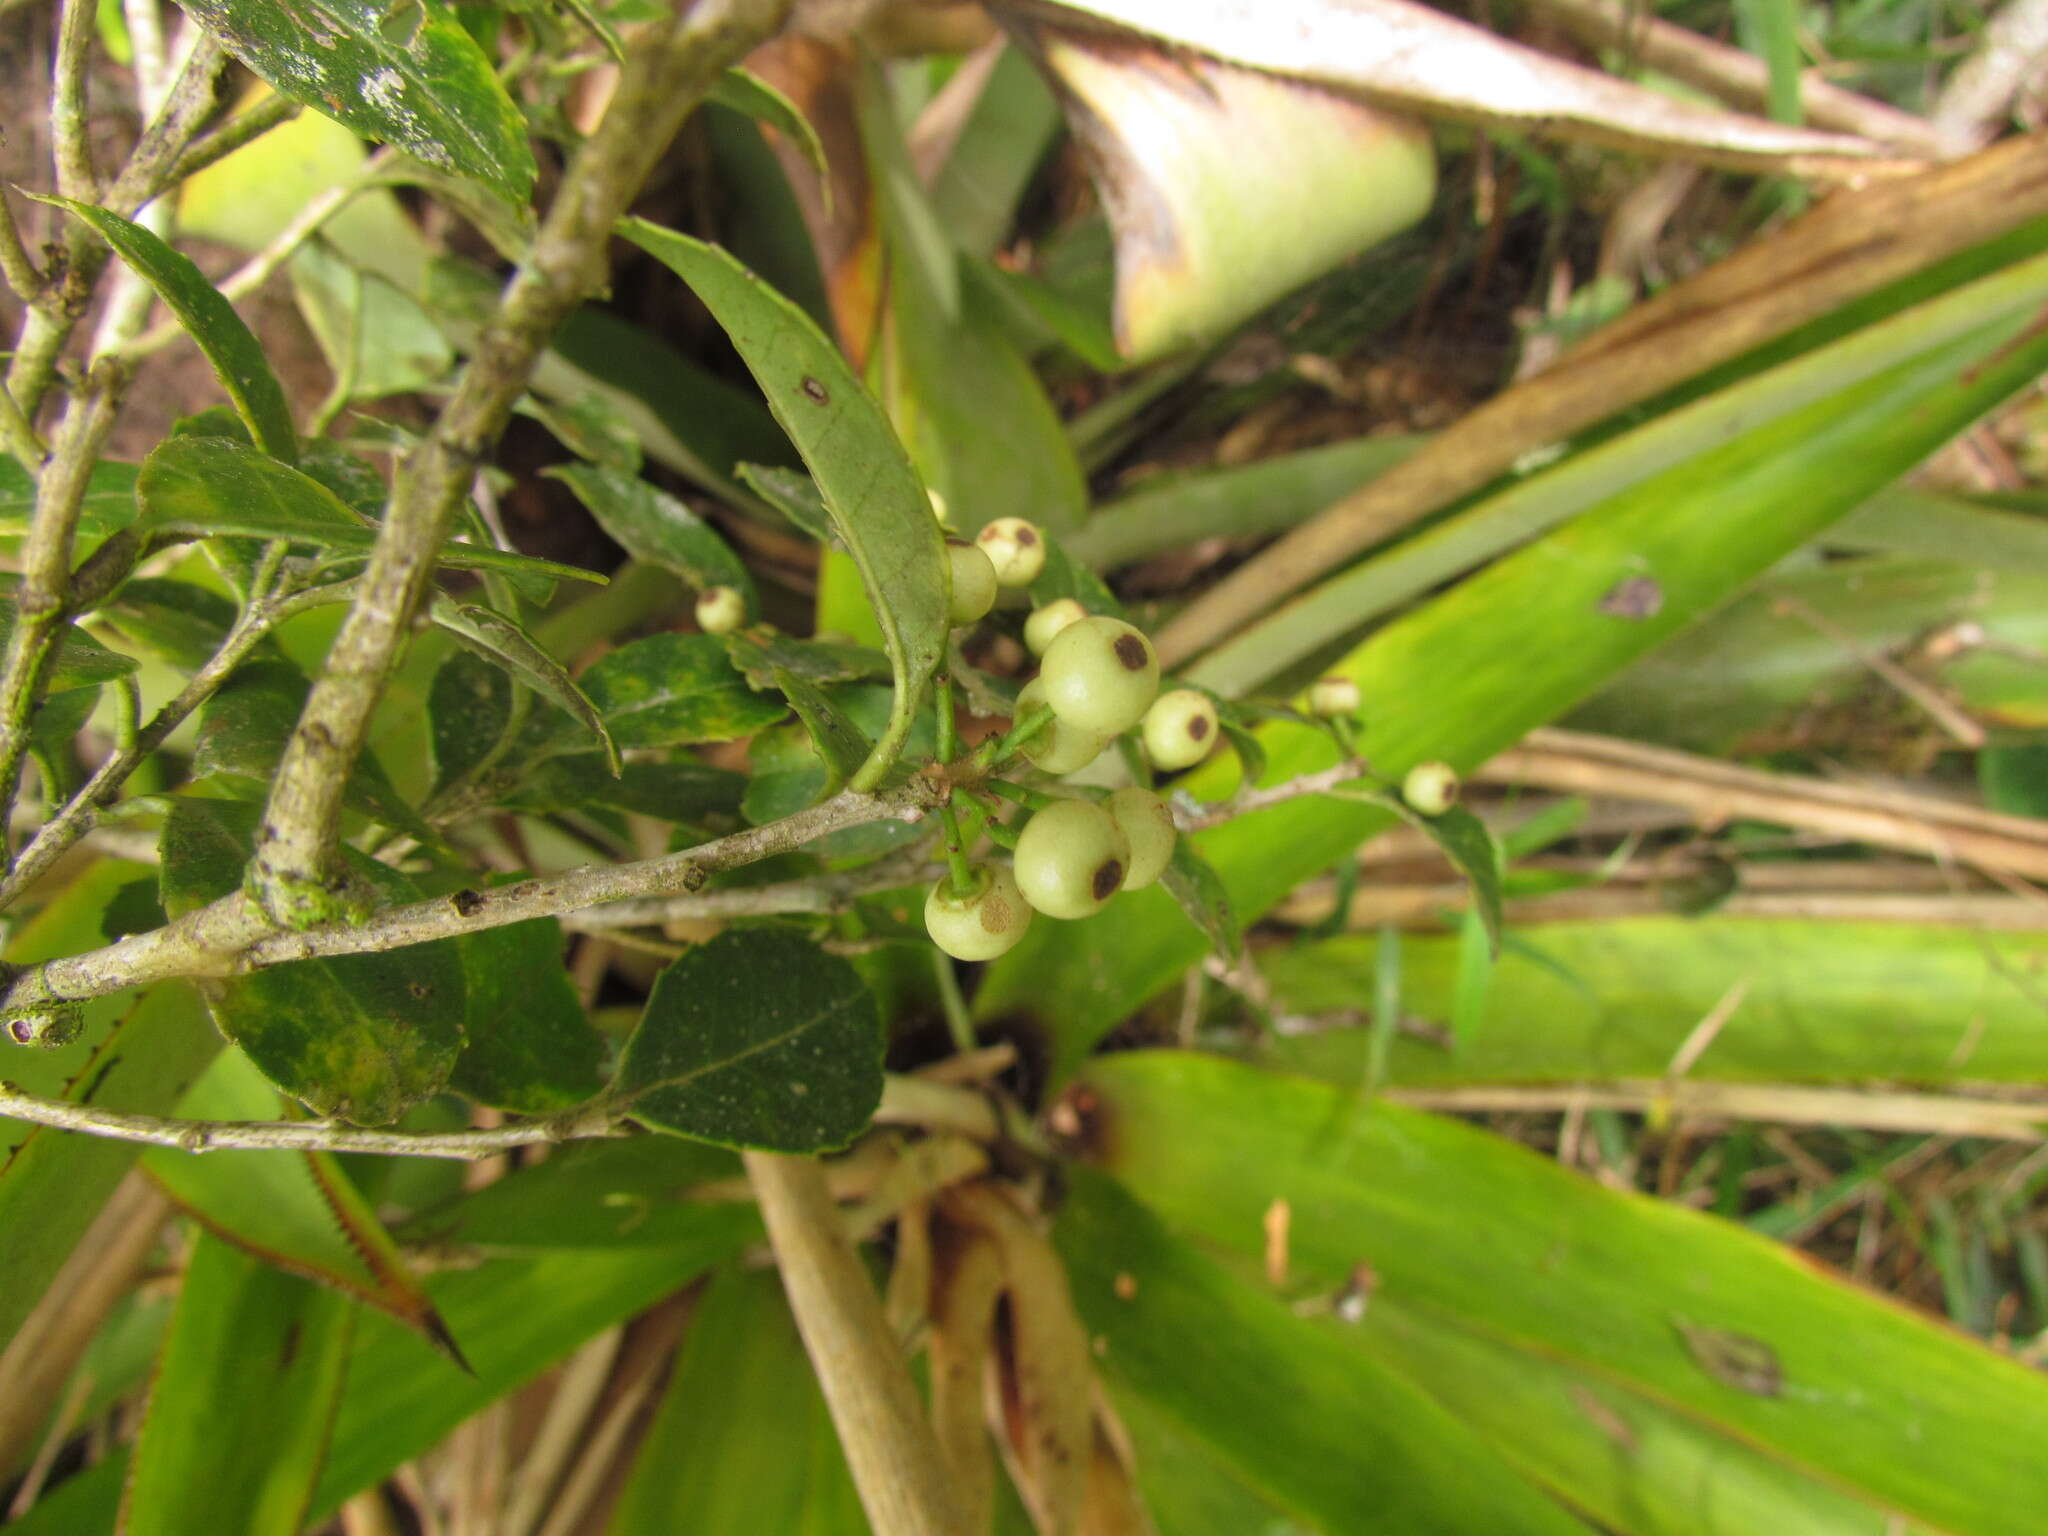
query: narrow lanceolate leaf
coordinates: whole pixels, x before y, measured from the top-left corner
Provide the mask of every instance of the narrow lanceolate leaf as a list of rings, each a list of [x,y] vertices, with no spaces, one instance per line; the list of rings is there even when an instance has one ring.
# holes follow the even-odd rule
[[[1469,768],[1565,710],[1701,616],[2036,375],[2048,358],[2048,338],[2032,327],[2048,289],[2048,264],[2034,259],[1885,322],[1930,329],[1927,346],[1867,375],[1845,368],[1834,380],[1815,379],[1799,362],[1786,367],[1820,392],[1597,503],[1578,518],[1377,631],[1330,672],[1352,677],[1368,704],[1359,747],[1381,772],[1396,773],[1428,757]],[[1063,1068],[1200,954],[1199,943],[1165,897],[1140,891],[1119,901],[1112,915],[1040,927],[987,971],[974,1006],[987,1017],[1014,1010],[1037,1012],[1056,1028]],[[1252,918],[1391,819],[1385,809],[1323,797],[1302,797],[1197,836],[1242,915]],[[1327,737],[1303,726],[1266,726],[1271,777],[1284,778],[1329,766],[1336,754]],[[1643,618],[1615,612],[1606,600],[1618,585],[1648,575],[1658,584],[1663,606]],[[1189,785],[1198,796],[1229,777],[1212,766]],[[1773,400],[1778,369],[1751,382]],[[1840,344],[1852,358],[1863,332]]]
[[[2048,1423],[2048,1382],[2039,1373],[1832,1276],[1805,1257],[1686,1207],[1610,1190],[1477,1127],[1215,1059],[1161,1052],[1103,1058],[1089,1067],[1090,1141],[1114,1177],[1174,1227],[1256,1264],[1264,1245],[1262,1221],[1277,1200],[1294,1211],[1289,1251],[1292,1294],[1338,1300],[1371,1276],[1358,1343],[1375,1353],[1375,1315],[1383,1308],[1567,1375],[1599,1398],[1683,1415],[1701,1435],[1745,1458],[1752,1450],[1871,1511],[1848,1531],[1921,1526],[1956,1536],[2006,1536],[2015,1510],[2048,1507],[2048,1468],[2030,1449]],[[1660,1503],[1681,1500],[1703,1455],[1639,1469],[1687,1479],[1658,1491]],[[1517,1429],[1511,1441],[1519,1458],[1538,1452]],[[1538,1475],[1565,1482],[1556,1464]]]
[[[743,114],[771,128],[796,145],[822,180],[828,174],[825,152],[815,128],[787,96],[750,71],[738,67],[726,69],[714,83],[707,97],[708,101]]]
[[[581,684],[620,749],[644,748],[729,740],[744,736],[784,719],[785,706],[750,689],[733,667],[718,636],[663,633],[626,644],[609,653],[582,675]]]
[[[304,961],[206,983],[207,1002],[222,1033],[242,1047],[270,1081],[317,1111],[362,1123],[386,1123],[445,1084],[460,1045],[465,1010],[461,958],[453,941],[442,940],[390,952]],[[233,802],[179,798],[173,808],[162,838],[161,892],[165,911],[175,917],[239,889],[253,846],[259,807]],[[366,856],[350,855],[347,872],[387,903],[416,899],[417,892],[405,877]]]
[[[660,1412],[648,1431],[610,1527],[611,1536],[662,1536],[685,1529],[695,1536],[752,1536],[769,1530],[785,1536],[860,1536],[869,1529],[780,1285],[773,1275],[734,1267],[716,1275],[695,1313]]]
[[[561,926],[551,918],[466,934],[461,940],[466,979],[467,1035],[450,1086],[486,1105],[529,1113],[560,1111],[591,1097],[602,1087],[600,1065],[605,1043],[587,1018],[565,965]]]
[[[559,661],[548,654],[520,624],[489,608],[437,598],[430,607],[431,619],[476,654],[492,662],[582,723],[602,748],[614,776],[621,770],[618,748],[600,712]]]
[[[864,1129],[881,1095],[883,1042],[875,998],[852,966],[792,931],[763,929],[729,932],[691,951],[662,973],[625,1051],[612,1089],[635,1119],[653,1128],[718,1143],[788,1152],[810,1152],[843,1146]]]
[[[779,667],[775,674],[776,685],[792,705],[809,734],[827,774],[824,795],[836,793],[859,766],[871,748],[867,737],[820,686]]]
[[[535,169],[521,114],[500,82],[491,61],[441,0],[406,0],[387,6],[372,0],[302,0],[288,7],[263,0],[192,0],[184,7],[222,38],[244,63],[276,89],[375,140],[395,145],[431,167],[479,181],[512,202],[523,204],[531,194]]]
[[[1864,138],[1802,129],[1693,104],[1538,52],[1409,0],[1311,0],[1290,7],[1289,25],[1277,26],[1260,9],[1223,0],[1059,0],[1056,7],[1257,70],[1321,83],[1427,112],[1740,168],[1845,176],[1884,151]]]
[[[185,1211],[211,1233],[262,1262],[345,1293],[386,1313],[459,1361],[460,1357],[421,1285],[368,1200],[330,1153],[227,1149],[201,1157],[165,1148],[144,1153],[143,1168]],[[279,1093],[243,1052],[226,1050],[179,1104],[180,1115],[191,1119],[263,1121],[279,1118]]]
[[[718,248],[641,221],[627,220],[620,232],[665,263],[695,291],[729,335],[815,477],[836,531],[858,568],[895,671],[896,696],[889,724],[862,773],[877,779],[907,740],[925,684],[943,657],[950,593],[943,543],[925,491],[898,439],[843,357],[809,317]]]
[[[731,586],[747,598],[750,612],[758,611],[750,572],[722,537],[679,499],[620,467],[579,462],[547,471],[571,488],[604,530],[634,558],[667,569],[697,587]]]
[[[213,367],[258,448],[289,465],[297,454],[297,438],[284,392],[269,367],[259,343],[228,302],[191,261],[146,228],[107,211],[68,199],[47,197],[93,227],[174,313]]]
[[[200,1530],[247,1532],[251,1536],[291,1536],[303,1528],[341,1392],[355,1316],[351,1301],[279,1271],[204,1232],[194,1242],[180,1285],[178,1304],[133,1456],[119,1523],[120,1536],[182,1536]]]
[[[1499,846],[1485,822],[1464,807],[1455,805],[1434,816],[1424,816],[1409,809],[1397,796],[1390,796],[1380,801],[1433,841],[1453,867],[1468,881],[1473,897],[1473,905],[1483,925],[1489,952],[1497,958],[1500,950],[1503,925],[1502,904],[1503,859]]]
[[[1177,838],[1170,863],[1160,877],[1160,884],[1172,896],[1192,923],[1201,931],[1218,954],[1234,962],[1242,950],[1242,931],[1219,875],[1185,837]]]
[[[1168,1233],[1158,1219],[1101,1175],[1082,1172],[1070,1188],[1053,1233],[1071,1269],[1074,1300],[1097,1343],[1102,1367],[1186,1430],[1249,1485],[1318,1531],[1356,1536],[1463,1536],[1471,1532],[1587,1534],[1588,1528],[1525,1482],[1500,1456],[1409,1380],[1362,1354],[1338,1349],[1283,1299],[1233,1276]]]

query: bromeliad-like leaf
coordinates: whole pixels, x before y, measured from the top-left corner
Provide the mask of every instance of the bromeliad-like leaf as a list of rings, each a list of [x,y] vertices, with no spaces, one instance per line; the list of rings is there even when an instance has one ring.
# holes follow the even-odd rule
[[[411,1328],[459,1361],[460,1357],[420,1283],[366,1197],[330,1153],[227,1149],[202,1157],[168,1148],[144,1153],[144,1169],[177,1203],[211,1232],[256,1259],[359,1298]],[[278,1118],[279,1093],[242,1051],[225,1051],[179,1104],[181,1115],[200,1120],[265,1121]]]
[[[264,0],[191,0],[186,9],[223,38],[241,61],[275,88],[375,140],[393,144],[431,167],[479,181],[512,203],[526,203],[536,174],[523,117],[503,86],[490,60],[441,0],[400,0],[387,6],[374,0],[301,0],[287,7]]]
[[[723,642],[716,636],[663,633],[629,643],[607,654],[582,675],[580,685],[601,715],[619,748],[632,749],[732,740],[774,724],[786,716],[785,706],[750,689],[728,660]]]
[[[842,1147],[865,1128],[879,1099],[882,1085],[882,1035],[874,996],[852,966],[791,930],[729,931],[686,954],[662,973],[624,1054],[612,1089],[634,1119],[658,1130],[724,1144],[795,1153]]]
[[[361,1123],[386,1123],[445,1084],[461,1044],[464,1013],[464,980],[459,950],[452,940],[440,940],[392,952],[303,961],[206,983],[207,1002],[222,1033],[241,1046],[270,1080],[316,1110]],[[161,889],[164,909],[174,917],[238,890],[253,847],[259,807],[183,796],[175,802],[162,837]],[[389,902],[417,899],[411,882],[387,866],[346,849],[347,870]]]
[[[177,1306],[132,1457],[118,1527],[127,1536],[174,1536],[198,1530],[233,1530],[255,1536],[289,1536],[302,1529],[344,1379],[355,1313],[349,1300],[286,1274],[201,1231],[183,1270]]]
[[[259,343],[228,302],[195,265],[150,230],[110,212],[74,200],[52,197],[46,199],[88,223],[157,294],[176,316],[210,362],[257,446],[288,465],[296,458],[297,436],[284,392],[269,367]]]
[[[570,676],[566,668],[546,652],[520,624],[489,608],[436,598],[429,611],[433,622],[454,636],[474,653],[487,659],[582,723],[597,739],[615,776],[620,770],[619,750],[599,710]]]
[[[809,465],[837,532],[858,568],[895,671],[896,695],[889,724],[855,782],[879,776],[901,751],[914,723],[921,693],[941,660],[948,628],[949,578],[942,540],[926,494],[894,432],[845,360],[809,317],[718,248],[639,220],[623,222],[620,232],[672,268],[711,310],[761,385],[771,408]]]
[[[603,1040],[588,1020],[563,961],[564,944],[560,924],[548,918],[470,933],[460,938],[466,980],[467,1038],[450,1080],[453,1088],[488,1106],[534,1114],[558,1112],[593,1096],[602,1086]]]
[[[601,527],[634,558],[670,570],[700,589],[720,585],[732,587],[746,596],[750,613],[758,609],[751,574],[723,538],[682,501],[624,469],[592,463],[577,463],[553,468],[547,473],[569,485]]]
[[[2004,1536],[2014,1509],[2048,1505],[2048,1469],[2008,1432],[2011,1425],[2048,1423],[2048,1383],[2037,1372],[1843,1281],[1756,1235],[1679,1205],[1607,1189],[1526,1148],[1471,1125],[1357,1097],[1355,1088],[1325,1086],[1185,1053],[1149,1052],[1098,1058],[1085,1074],[1105,1169],[1171,1226],[1256,1264],[1263,1248],[1262,1217],[1279,1200],[1296,1212],[1288,1255],[1293,1283],[1309,1295],[1339,1297],[1369,1265],[1373,1290],[1352,1338],[1373,1351],[1378,1317],[1408,1315],[1626,1400],[1681,1414],[1706,1441],[1699,1456],[1633,1463],[1635,1477],[1665,1484],[1657,1502],[1681,1504],[1714,1447],[1759,1448],[1802,1480],[1847,1494],[1871,1513],[1859,1529],[1882,1530],[1885,1518],[1964,1536]],[[1502,1440],[1535,1475],[1563,1482],[1559,1467],[1529,1466],[1529,1439],[1507,1430]],[[1606,1524],[1631,1528],[1623,1502],[1591,1511]]]
[[[1196,1436],[1250,1484],[1319,1530],[1361,1536],[1466,1536],[1470,1532],[1586,1534],[1588,1528],[1547,1498],[1412,1382],[1363,1355],[1339,1349],[1277,1296],[1262,1294],[1171,1236],[1151,1213],[1098,1174],[1082,1171],[1070,1188],[1053,1233],[1072,1270],[1074,1302],[1094,1335],[1107,1369]]]

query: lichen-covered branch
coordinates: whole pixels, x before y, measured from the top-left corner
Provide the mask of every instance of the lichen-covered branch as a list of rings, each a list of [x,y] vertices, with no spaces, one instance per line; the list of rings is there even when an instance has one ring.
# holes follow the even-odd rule
[[[251,889],[268,914],[291,927],[312,927],[348,910],[337,865],[338,826],[344,787],[365,738],[368,722],[427,590],[435,555],[479,468],[557,327],[603,282],[609,235],[682,122],[724,68],[781,27],[790,0],[703,0],[679,17],[651,27],[632,50],[604,119],[574,159],[535,240],[432,432],[406,464],[363,578],[362,588],[314,686],[276,774],[251,873]]]
[[[849,791],[795,815],[664,856],[632,863],[593,867],[376,910],[359,923],[333,923],[306,930],[281,929],[239,892],[143,934],[134,935],[97,950],[32,966],[15,975],[0,998],[0,1014],[11,1022],[106,993],[177,977],[221,977],[300,960],[390,950],[541,917],[552,917],[612,903],[662,897],[696,890],[710,874],[758,862],[840,829],[890,819],[916,821],[935,804],[934,792],[919,779],[902,788],[874,796]]]

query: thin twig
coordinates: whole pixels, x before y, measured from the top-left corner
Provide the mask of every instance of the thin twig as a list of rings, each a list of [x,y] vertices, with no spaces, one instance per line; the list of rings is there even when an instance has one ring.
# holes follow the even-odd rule
[[[1926,714],[1959,745],[1971,750],[1981,749],[1988,740],[1987,730],[1966,712],[1943,695],[1938,688],[1912,673],[1881,652],[1865,646],[1854,636],[1787,592],[1775,595],[1772,605],[1777,611],[1794,618],[1832,642]]]
[[[477,342],[471,362],[425,443],[410,457],[364,572],[362,590],[331,649],[278,765],[251,874],[252,889],[268,913],[295,928],[344,914],[349,904],[337,870],[337,841],[343,789],[364,742],[368,722],[422,601],[449,523],[557,327],[602,282],[610,233],[686,116],[725,67],[780,28],[790,0],[707,0],[657,27],[629,59],[603,121],[578,152],[529,252]]]
[[[1202,805],[1177,796],[1173,808],[1176,825],[1183,833],[1204,830],[1258,810],[1310,795],[1327,793],[1366,776],[1370,770],[1364,759],[1350,758],[1324,769],[1264,789],[1246,788],[1228,800],[1211,805]]]
[[[283,96],[272,94],[232,118],[204,137],[191,144],[172,165],[165,177],[165,185],[177,185],[276,128],[295,119],[303,109],[299,103]]]
[[[4,187],[0,187],[0,276],[4,278],[12,292],[25,304],[35,303],[42,293],[45,277],[30,257],[22,238]]]
[[[57,47],[54,54],[50,114],[58,188],[65,197],[91,202],[96,199],[97,187],[88,138],[89,114],[86,97],[86,72],[96,25],[96,6],[89,0],[63,0],[60,10]]]
[[[875,797],[848,791],[802,813],[654,859],[581,869],[372,911],[359,925],[339,922],[307,930],[280,930],[238,892],[163,926],[93,951],[28,967],[12,979],[0,1001],[0,1011],[15,1016],[176,976],[222,977],[310,958],[377,952],[612,903],[693,891],[713,872],[746,866],[844,828],[886,820],[919,821],[933,804],[929,787],[918,780]]]

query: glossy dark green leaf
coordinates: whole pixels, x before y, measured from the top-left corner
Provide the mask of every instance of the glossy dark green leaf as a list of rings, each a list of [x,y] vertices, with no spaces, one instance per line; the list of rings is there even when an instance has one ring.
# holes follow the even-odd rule
[[[756,690],[777,689],[776,673],[783,671],[814,684],[887,681],[891,670],[885,654],[867,647],[826,640],[798,639],[764,627],[734,632],[726,637],[727,655]]]
[[[786,717],[786,706],[751,690],[734,669],[718,636],[663,633],[628,643],[607,654],[582,675],[580,685],[600,713],[621,750],[730,740],[751,734]]]
[[[536,767],[499,798],[507,808],[542,813],[606,806],[658,819],[700,827],[712,822],[737,820],[747,780],[743,774],[711,767],[685,758],[670,762],[630,761],[614,776],[597,753],[584,753],[551,758]]]
[[[482,762],[497,744],[510,719],[513,685],[505,670],[471,651],[460,649],[449,656],[436,671],[429,691],[428,711],[436,790],[444,789]]]
[[[134,491],[137,465],[104,460],[93,467],[81,506],[77,534],[77,554],[83,558],[106,536],[134,522],[137,515]],[[0,538],[14,537],[26,532],[35,505],[36,491],[34,479],[12,458],[0,454]]]
[[[588,462],[555,467],[548,472],[568,485],[607,533],[634,558],[670,570],[699,589],[722,585],[732,587],[747,597],[750,613],[758,606],[751,574],[723,538],[682,501],[626,470]]]
[[[838,547],[842,542],[815,481],[808,474],[786,467],[743,462],[735,467],[738,478],[797,526],[827,547]]]
[[[222,1033],[242,1047],[272,1082],[316,1110],[361,1123],[386,1123],[445,1084],[462,1041],[464,984],[460,951],[451,939],[383,953],[296,962],[205,984],[207,1002]],[[163,833],[161,878],[164,907],[174,917],[239,889],[252,851],[259,808],[232,802],[178,798]],[[347,850],[348,873],[386,902],[418,899],[412,883],[389,867]]]
[[[168,578],[134,577],[123,583],[111,600],[95,612],[95,619],[111,626],[139,646],[186,670],[196,670],[218,651],[238,613],[233,601],[216,591],[185,581]]]
[[[821,1393],[776,1276],[733,1267],[716,1275],[695,1311],[659,1413],[647,1433],[609,1528],[611,1536],[663,1536],[686,1529],[694,1536],[864,1536],[869,1530]]]
[[[812,470],[834,526],[859,570],[895,670],[896,696],[889,726],[875,745],[876,772],[899,753],[914,722],[923,687],[943,657],[948,628],[949,578],[942,539],[925,491],[894,432],[836,347],[803,312],[715,247],[644,222],[627,220],[621,232],[673,269],[711,310],[759,381],[771,407]]]
[[[587,1019],[564,962],[564,940],[559,923],[549,918],[466,934],[460,940],[466,980],[466,1040],[450,1080],[451,1087],[491,1107],[536,1114],[559,1111],[593,1096],[602,1086],[603,1039]]]
[[[344,1499],[382,1479],[439,1443],[455,1427],[612,1325],[623,1322],[759,1240],[759,1224],[752,1211],[740,1205],[691,1206],[694,1221],[664,1246],[616,1251],[563,1251],[494,1260],[474,1269],[443,1271],[429,1281],[434,1304],[463,1345],[474,1372],[466,1375],[412,1334],[376,1314],[361,1319],[326,1465],[314,1501],[312,1519],[325,1519]]]
[[[194,0],[185,8],[223,38],[238,57],[273,87],[375,140],[395,145],[429,166],[476,180],[511,202],[524,204],[532,192],[535,169],[523,117],[501,83],[491,61],[441,0],[407,0],[386,7],[371,0],[307,0],[285,7],[259,0]]]
[[[1030,589],[1033,607],[1040,607],[1062,598],[1073,598],[1089,613],[1125,618],[1124,608],[1099,576],[1071,556],[1056,542],[1048,542],[1046,565]]]
[[[429,609],[432,620],[477,655],[497,664],[520,682],[579,721],[600,744],[614,774],[619,770],[618,749],[601,713],[558,660],[554,658],[517,622],[487,607],[438,598]]]
[[[867,737],[819,685],[779,667],[775,673],[777,686],[791,704],[807,731],[826,773],[824,794],[837,793],[865,759],[872,746]]]
[[[2014,1510],[2048,1504],[2048,1470],[2010,1426],[2048,1424],[2048,1382],[2037,1372],[1832,1275],[1809,1258],[1683,1206],[1606,1188],[1517,1143],[1464,1123],[1357,1097],[1355,1088],[1327,1086],[1185,1053],[1149,1052],[1098,1058],[1085,1076],[1103,1166],[1174,1228],[1256,1265],[1265,1245],[1261,1221],[1276,1200],[1291,1207],[1290,1277],[1299,1294],[1338,1298],[1365,1264],[1374,1279],[1365,1317],[1384,1304],[1569,1373],[1589,1387],[1681,1413],[1710,1441],[1762,1451],[1807,1479],[1848,1494],[1903,1524],[1967,1536],[2005,1536]],[[1775,1362],[1782,1390],[1763,1393],[1765,1359]],[[1707,1451],[1674,1471],[1692,1478]],[[1690,1481],[1664,1493],[1667,1501],[1698,1489]]]
[[[46,675],[46,690],[54,692],[87,687],[129,676],[137,670],[135,659],[112,650],[81,629],[71,625],[65,631]],[[17,612],[17,605],[10,599],[0,601],[0,645],[4,645],[11,636]]]
[[[128,1536],[183,1536],[199,1530],[233,1530],[255,1536],[292,1536],[303,1527],[342,1386],[354,1323],[354,1306],[348,1299],[276,1270],[203,1230],[196,1237],[181,1280],[178,1305],[135,1448],[119,1528]]]
[[[1218,953],[1233,962],[1242,951],[1242,930],[1221,879],[1211,864],[1198,852],[1186,836],[1176,838],[1172,857],[1159,881]]]
[[[749,746],[750,775],[746,785],[743,808],[747,821],[759,826],[814,804],[825,793],[829,775],[806,729],[794,723],[786,729],[761,733]],[[912,823],[886,821],[844,830],[819,840],[811,847],[822,856],[833,858],[871,857],[927,836],[927,831]],[[852,684],[832,687],[828,695],[837,709],[870,738],[886,724],[893,701],[886,686]],[[909,742],[912,756],[927,756],[934,748],[933,716],[923,711]]]
[[[274,776],[288,740],[295,729],[312,683],[291,661],[261,660],[242,664],[202,707],[191,769],[196,778],[218,773],[267,784]],[[344,800],[350,807],[386,825],[429,841],[436,836],[399,794],[373,754],[361,755],[351,773]]]
[[[728,68],[717,78],[707,95],[706,100],[749,117],[774,130],[798,148],[822,182],[829,176],[825,153],[815,128],[787,96],[745,68]]]
[[[297,454],[297,436],[284,392],[269,367],[260,344],[228,302],[190,259],[180,254],[147,228],[107,211],[70,199],[46,198],[89,224],[153,290],[174,314],[208,359],[259,449],[288,465]]]
[[[1100,1174],[1076,1173],[1053,1233],[1072,1275],[1074,1299],[1106,1369],[1188,1430],[1256,1489],[1323,1532],[1464,1536],[1473,1532],[1587,1533],[1588,1528],[1526,1483],[1492,1450],[1415,1385],[1374,1360],[1337,1349],[1278,1295],[1260,1292],[1171,1236],[1155,1216]]]
[[[689,952],[662,973],[621,1061],[614,1087],[635,1119],[654,1128],[717,1143],[804,1153],[843,1146],[866,1127],[881,1092],[882,1036],[875,999],[854,969],[801,935],[782,929],[731,930]]]

